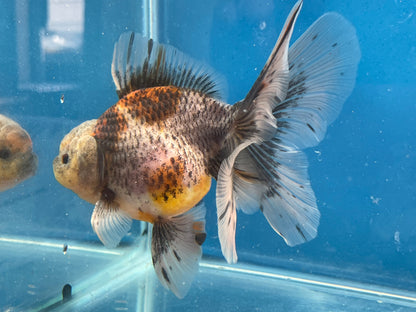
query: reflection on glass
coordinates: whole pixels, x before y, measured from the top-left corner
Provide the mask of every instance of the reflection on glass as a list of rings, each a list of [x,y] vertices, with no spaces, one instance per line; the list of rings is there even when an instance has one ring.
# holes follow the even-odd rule
[[[42,29],[40,35],[41,48],[43,57],[47,54],[50,54],[60,52],[69,49],[78,50],[82,45],[84,26],[84,9],[85,7],[84,0],[72,0],[68,1],[60,0],[48,0],[47,9],[47,19],[46,28]]]

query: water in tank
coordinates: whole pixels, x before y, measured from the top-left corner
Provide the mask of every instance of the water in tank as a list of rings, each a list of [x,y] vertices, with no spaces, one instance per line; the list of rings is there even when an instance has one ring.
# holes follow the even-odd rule
[[[312,1],[265,0],[197,1],[129,0],[125,1],[43,0],[11,0],[0,3],[0,69],[0,311],[413,311],[416,307],[416,238],[415,185],[416,7],[415,1]],[[164,158],[166,162],[157,168],[150,165]]]

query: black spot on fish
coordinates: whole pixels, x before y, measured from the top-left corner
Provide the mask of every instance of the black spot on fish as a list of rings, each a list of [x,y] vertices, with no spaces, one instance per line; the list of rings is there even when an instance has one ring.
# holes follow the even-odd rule
[[[176,250],[173,250],[174,255],[179,262],[181,261],[181,259],[179,255],[177,254]]]
[[[177,187],[178,185],[177,179],[175,178],[173,178],[172,182],[174,187]]]
[[[308,122],[307,125],[309,127],[311,131],[315,133],[315,130]]]
[[[164,181],[164,177],[163,172],[160,172],[158,177],[158,181],[160,185],[162,185]]]
[[[304,234],[300,228],[299,225],[296,225],[296,228],[298,232],[303,238],[305,241],[307,240]]]
[[[204,242],[206,238],[206,233],[197,233],[195,236],[195,240],[197,244],[201,246]]]
[[[317,37],[319,35],[315,34],[312,38],[312,41],[314,41]]]
[[[341,72],[340,75],[343,76],[344,76],[344,72]]]
[[[161,268],[163,277],[169,284],[170,282],[169,278],[166,271],[163,267]]]
[[[226,214],[231,203],[228,201],[224,210],[222,214],[220,215],[219,220],[222,220]]]
[[[337,43],[334,43],[332,46],[333,48],[337,46]]]
[[[279,192],[276,188],[277,187],[271,187],[266,191],[265,196],[269,198],[271,197],[278,196],[280,198],[282,198],[281,194]]]

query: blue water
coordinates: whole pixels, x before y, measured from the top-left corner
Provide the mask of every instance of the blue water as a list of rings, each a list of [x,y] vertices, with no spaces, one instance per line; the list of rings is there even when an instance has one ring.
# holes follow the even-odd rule
[[[214,191],[206,197],[208,238],[204,245],[204,262],[190,294],[180,301],[159,285],[151,269],[150,255],[145,251],[136,254],[145,237],[140,236],[142,226],[137,222],[121,247],[109,253],[100,244],[90,225],[90,217],[93,207],[55,181],[52,170],[52,160],[57,155],[60,141],[73,127],[86,120],[96,118],[117,101],[110,70],[114,43],[122,32],[131,30],[156,37],[175,46],[195,58],[209,64],[223,75],[228,85],[227,102],[234,103],[246,95],[268,57],[294,1],[163,1],[46,1],[12,0],[0,2],[0,112],[18,121],[31,135],[40,162],[37,175],[13,189],[0,194],[0,311],[37,310],[50,304],[55,309],[62,309],[64,305],[57,306],[63,285],[70,282],[73,287],[76,311],[123,310],[191,311],[193,306],[199,310],[232,311],[351,311],[411,311],[416,305],[416,230],[416,37],[416,2],[395,0],[382,1],[305,1],[294,31],[292,42],[303,33],[312,22],[325,12],[334,10],[346,17],[356,28],[362,55],[355,89],[321,144],[306,151],[310,163],[309,174],[321,214],[318,237],[309,243],[291,248],[273,231],[260,213],[249,216],[239,212],[237,223],[237,249],[240,266],[217,267],[226,264],[218,243]],[[349,288],[329,287],[301,281],[290,282],[278,276],[300,276],[306,280],[323,280],[332,285],[347,285],[398,295],[387,298],[370,292],[351,292]],[[127,263],[134,263],[126,273],[115,274]],[[70,246],[66,255],[62,250],[64,243]]]

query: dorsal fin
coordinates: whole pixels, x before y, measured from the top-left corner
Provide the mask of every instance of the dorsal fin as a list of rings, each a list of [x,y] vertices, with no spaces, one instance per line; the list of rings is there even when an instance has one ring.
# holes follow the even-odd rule
[[[173,86],[190,89],[201,92],[208,95],[219,99],[221,95],[219,84],[214,80],[218,79],[212,70],[205,65],[200,64],[171,46],[158,43],[152,39],[145,38],[132,32],[128,32],[121,35],[114,48],[113,59],[111,68],[113,80],[116,86],[118,96],[121,98],[131,92],[140,89],[159,86]]]

